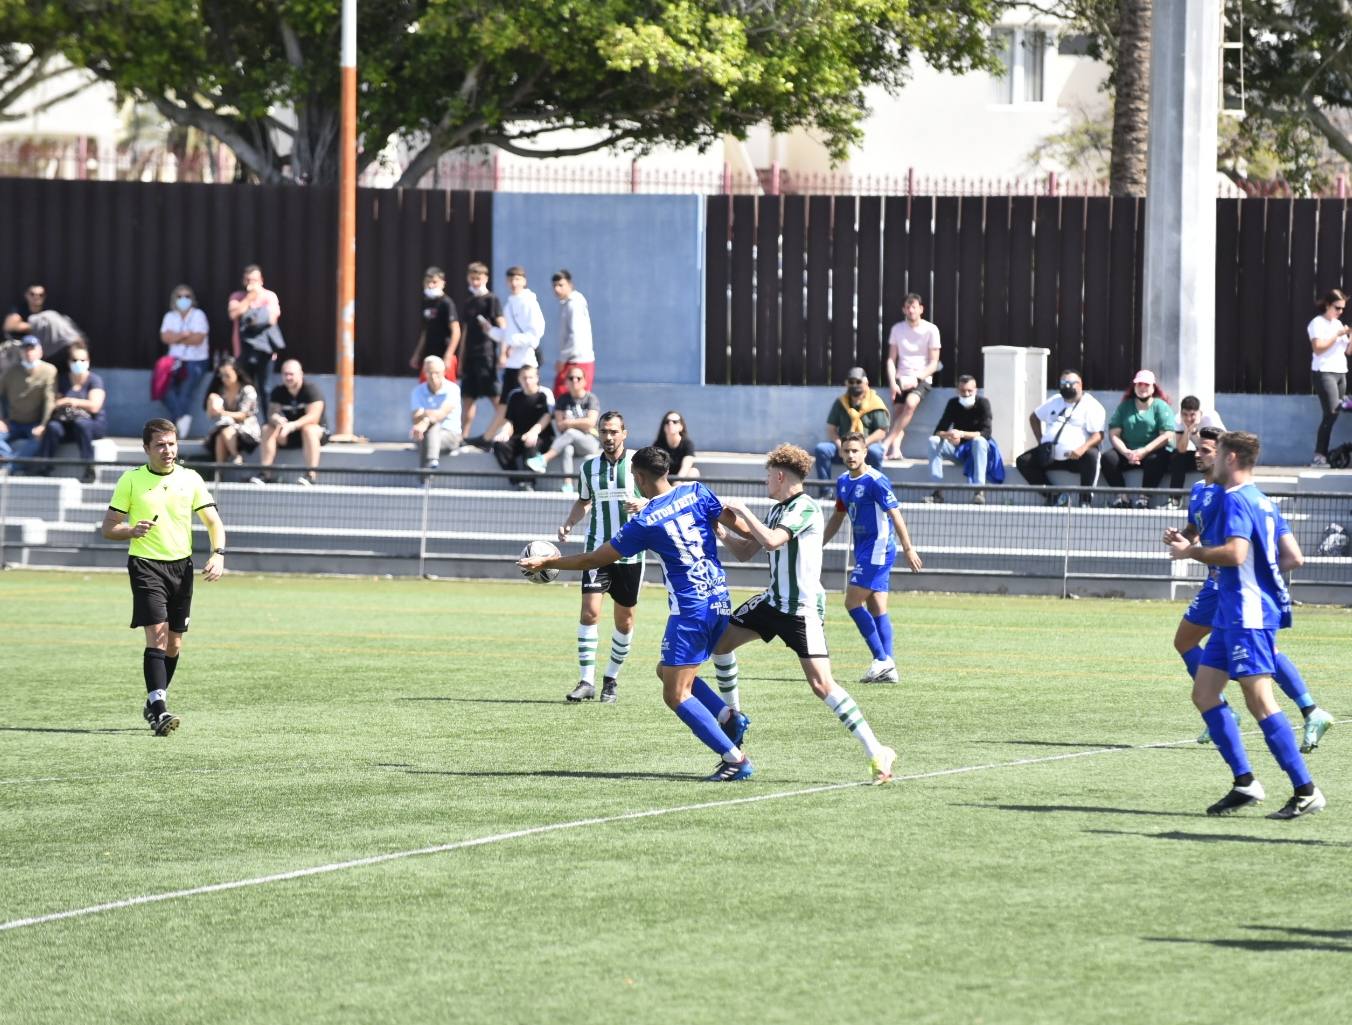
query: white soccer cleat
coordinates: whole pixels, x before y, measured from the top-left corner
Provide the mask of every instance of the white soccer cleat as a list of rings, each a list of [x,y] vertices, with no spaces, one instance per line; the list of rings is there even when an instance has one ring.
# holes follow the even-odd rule
[[[895,750],[889,747],[884,747],[871,759],[870,768],[873,786],[889,783],[893,777],[893,766],[897,756]]]
[[[867,672],[859,678],[859,683],[899,682],[899,678],[894,660],[890,659],[882,660],[873,659]]]

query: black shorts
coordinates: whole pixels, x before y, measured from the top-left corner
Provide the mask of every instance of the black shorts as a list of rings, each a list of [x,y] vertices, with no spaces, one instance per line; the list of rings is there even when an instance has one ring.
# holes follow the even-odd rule
[[[637,605],[642,584],[644,566],[640,563],[615,563],[604,567],[584,571],[582,577],[582,590],[583,594],[608,593],[615,604],[631,609]]]
[[[920,402],[932,389],[932,379],[917,379],[916,388],[898,392],[894,401],[894,408],[904,407],[908,396],[914,394]]]
[[[812,615],[793,615],[775,609],[769,601],[767,592],[763,592],[744,603],[733,612],[730,623],[756,633],[767,643],[778,636],[800,659],[829,657],[823,625],[819,617]]]
[[[518,380],[520,372],[522,368],[504,368],[502,372],[501,381],[501,388],[500,395],[504,397],[509,396],[518,386]]]
[[[285,449],[297,449],[303,447],[303,434],[301,430],[296,430],[289,433],[284,439],[279,441],[279,447]],[[327,427],[323,427],[320,443],[322,445],[326,445],[331,435]]]
[[[497,370],[491,363],[476,361],[462,362],[460,369],[460,388],[462,399],[466,400],[484,398],[495,399],[500,395]]]
[[[129,627],[133,628],[168,623],[171,632],[182,634],[188,630],[194,586],[194,568],[191,558],[173,561],[161,561],[132,556],[127,560],[133,599],[133,616]]]

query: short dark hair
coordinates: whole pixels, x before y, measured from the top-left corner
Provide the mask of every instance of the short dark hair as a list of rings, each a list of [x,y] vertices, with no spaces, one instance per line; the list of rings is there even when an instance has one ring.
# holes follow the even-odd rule
[[[156,435],[164,433],[174,433],[177,437],[177,428],[173,421],[165,418],[152,418],[144,424],[142,434],[143,446],[148,446]]]
[[[598,419],[597,425],[610,420],[619,420],[622,426],[627,427],[622,413],[616,410],[607,410],[602,413]]]
[[[1223,433],[1218,427],[1207,426],[1201,428],[1198,432],[1198,437],[1204,440],[1218,441]]]
[[[925,304],[923,297],[919,294],[914,292],[910,292],[905,295],[902,301],[902,305],[903,307],[913,301],[918,302],[923,308]]]
[[[445,279],[445,273],[439,266],[433,265],[429,265],[425,270],[423,276],[424,280],[434,278]]]
[[[666,452],[653,446],[647,446],[637,451],[632,458],[631,464],[634,470],[642,472],[656,480],[667,476],[670,471],[670,460]]]
[[[841,436],[840,441],[842,448],[846,444],[852,442],[858,442],[867,446],[867,436],[861,432],[857,431],[851,431]]]
[[[1063,378],[1068,374],[1073,374],[1083,380],[1083,376],[1077,369],[1071,368],[1063,368],[1059,374],[1059,378]]]
[[[262,275],[262,269],[257,263],[250,263],[244,267],[241,276],[244,277],[255,271]]]
[[[507,268],[505,275],[508,278],[516,276],[527,277],[526,272],[524,268],[518,265],[514,265]]]
[[[1181,400],[1180,409],[1184,411],[1199,411],[1201,406],[1198,396],[1190,395],[1185,397]]]
[[[565,281],[572,282],[572,276],[570,271],[565,267],[554,273],[551,279],[553,283],[557,283],[561,281]]]
[[[960,387],[969,383],[976,384],[976,378],[970,374],[963,374],[958,377],[956,383]]]
[[[1253,433],[1238,431],[1229,431],[1220,436],[1219,445],[1228,451],[1235,454],[1238,466],[1242,469],[1250,469],[1256,464],[1261,448],[1260,439]]]
[[[489,269],[485,264],[480,261],[473,261],[468,264],[466,273],[471,274],[480,273],[485,275],[489,275]]]

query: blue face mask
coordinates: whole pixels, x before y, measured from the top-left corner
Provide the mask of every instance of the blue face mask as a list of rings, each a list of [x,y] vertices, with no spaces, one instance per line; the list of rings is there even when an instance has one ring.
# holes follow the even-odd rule
[[[191,298],[186,296],[180,296],[175,300],[175,304],[178,309],[183,312],[186,312],[192,308],[193,302]]]
[[[88,361],[72,361],[69,365],[70,372],[73,374],[82,374],[88,371],[89,367]]]
[[[37,364],[37,360],[21,359],[21,367],[26,370],[31,370],[35,368]]]

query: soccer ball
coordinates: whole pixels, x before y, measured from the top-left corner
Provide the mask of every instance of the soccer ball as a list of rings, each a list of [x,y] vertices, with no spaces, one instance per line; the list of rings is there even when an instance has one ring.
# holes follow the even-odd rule
[[[534,541],[525,546],[521,553],[520,558],[556,557],[561,553],[553,543],[546,541]],[[550,582],[557,578],[560,571],[555,568],[547,568],[534,571],[522,570],[522,575],[532,582],[541,584]]]

